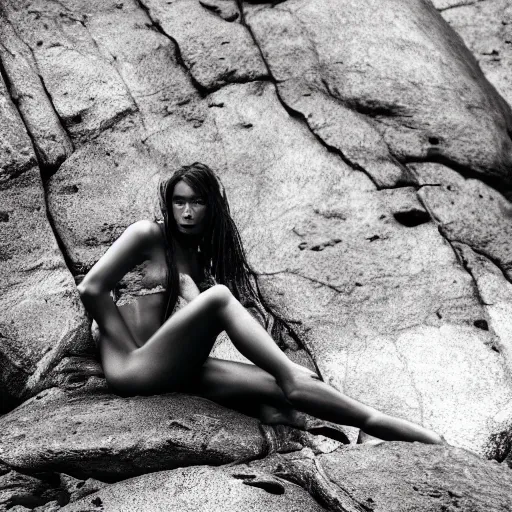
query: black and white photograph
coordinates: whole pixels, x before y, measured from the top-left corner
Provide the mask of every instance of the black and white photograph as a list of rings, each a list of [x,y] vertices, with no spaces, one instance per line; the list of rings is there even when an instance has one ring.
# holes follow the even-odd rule
[[[512,0],[0,0],[0,512],[512,512]]]

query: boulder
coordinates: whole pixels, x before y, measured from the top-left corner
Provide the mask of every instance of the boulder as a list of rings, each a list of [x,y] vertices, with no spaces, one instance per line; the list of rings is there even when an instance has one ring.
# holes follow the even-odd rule
[[[272,500],[292,492],[267,460],[253,479],[239,462],[311,446],[318,455],[292,454],[282,464],[293,468],[281,477],[301,484],[333,510],[394,510],[397,490],[406,509],[505,510],[511,504],[495,494],[497,477],[510,484],[502,469],[460,449],[396,444],[347,450],[284,428],[267,425],[199,398],[175,394],[124,399],[108,394],[73,280],[88,271],[127,226],[139,219],[158,217],[157,183],[182,165],[201,160],[217,171],[224,185],[252,267],[259,273],[262,292],[295,330],[284,347],[292,360],[313,368],[336,389],[388,413],[402,416],[439,431],[453,444],[501,461],[510,459],[512,412],[509,337],[511,259],[508,242],[512,209],[505,198],[512,183],[512,116],[509,106],[484,77],[474,56],[427,0],[288,1],[275,4],[226,0],[47,0],[5,0],[0,14],[1,72],[0,91],[0,240],[1,334],[0,383],[9,406],[50,387],[0,419],[0,457],[12,471],[66,473],[68,480],[50,484],[68,499],[83,499],[70,507],[95,509],[106,503],[123,510],[131,500],[207,500],[214,510],[220,498],[229,506],[265,496]],[[97,490],[72,478],[115,480],[138,477],[106,487],[95,496],[79,497],[78,489]],[[217,343],[214,355],[239,360],[229,340]],[[240,477],[202,466],[237,462]],[[457,11],[455,0],[439,0],[444,17]],[[48,495],[40,510],[57,510],[63,501]],[[338,442],[355,441],[359,433],[340,429]],[[237,494],[253,480],[252,496]],[[208,488],[211,474],[224,488]],[[47,171],[43,188],[39,171]]]
[[[44,86],[52,100],[55,109],[65,128],[74,141],[96,136],[136,109],[127,89],[117,71],[104,59],[87,29],[85,14],[76,13],[59,2],[24,0],[22,2],[8,1],[3,4],[7,17],[32,52]]]
[[[218,405],[206,399],[174,393],[156,396],[122,398],[102,392],[68,392],[56,388],[40,393],[0,419],[0,459],[10,467],[27,473],[50,472],[62,472],[81,479],[117,480],[154,471],[201,464],[217,465],[263,456],[273,449],[287,450],[301,448],[297,441],[291,446],[270,427],[261,428],[257,420]]]
[[[458,510],[480,512],[507,512],[512,506],[512,476],[509,469],[493,461],[484,460],[465,450],[447,446],[438,446],[392,442],[374,446],[369,445],[344,447],[334,452],[314,457],[308,449],[293,454],[277,455],[240,466],[240,474],[256,469],[296,483],[307,489],[327,509],[333,511],[355,511],[392,512],[398,510],[405,512],[419,511],[424,512],[453,511]]]
[[[490,334],[474,325],[486,315],[470,278],[411,187],[379,191],[363,172],[353,170],[316,140],[306,126],[283,111],[271,84],[259,82],[226,86],[198,104],[206,118],[198,133],[218,135],[189,153],[190,161],[201,160],[218,170],[226,189],[252,265],[261,275],[266,294],[279,307],[303,339],[323,378],[340,390],[389,413],[403,416],[440,431],[453,443],[492,456],[494,436],[506,430],[511,412],[507,405],[512,393],[500,356],[490,348]],[[173,167],[159,169],[155,155],[170,149],[152,138],[152,150],[147,154],[136,139],[140,129],[132,126],[121,132],[122,123],[76,152],[51,179],[48,200],[58,229],[78,270],[89,268],[129,223],[155,213],[157,179]],[[102,207],[113,190],[121,191],[111,208]],[[153,168],[151,181],[141,176],[137,168]],[[171,139],[174,146],[183,145],[179,136]],[[229,159],[216,160],[223,150]],[[116,161],[120,170],[112,180]],[[65,193],[75,185],[76,193]],[[186,142],[189,134],[180,134]]]
[[[433,0],[434,5],[449,24],[462,38],[469,49],[474,55],[487,79],[510,105],[512,104],[512,91],[509,78],[512,71],[512,48],[510,44],[512,36],[512,7],[507,0],[479,1],[475,2],[471,0]]]
[[[42,505],[53,499],[50,491],[52,488],[48,482],[38,478],[17,472],[6,467],[2,467],[0,473],[0,510],[11,510],[17,506],[27,507],[27,509],[33,509],[34,507]]]
[[[364,168],[380,188],[415,182],[403,165],[410,161],[444,161],[464,174],[471,174],[511,186],[512,142],[508,134],[512,125],[512,116],[509,106],[486,80],[475,60],[462,41],[427,0],[381,2],[374,0],[338,2],[330,0],[315,1],[289,0],[275,7],[270,4],[244,4],[245,17],[273,77],[284,105],[301,116],[324,143],[341,153],[357,168]]]
[[[283,512],[287,511],[318,512],[325,510],[307,492],[294,484],[261,471],[254,470],[249,474],[239,474],[236,466],[224,469],[205,466],[199,466],[191,468],[182,468],[169,471],[162,471],[144,475],[113,484],[94,494],[60,509],[67,512],[89,510],[125,511],[130,510],[151,510],[155,512],[176,510],[199,511],[222,510],[228,512],[248,511]]]
[[[90,346],[85,313],[78,296],[73,278],[69,272],[47,217],[44,191],[32,146],[22,121],[2,81],[0,81],[0,105],[3,120],[1,124],[3,150],[0,157],[2,161],[0,188],[0,290],[0,336],[2,340],[0,352],[1,412],[5,411],[21,400],[51,385],[56,381],[64,382],[70,377],[69,372],[62,373],[55,369],[64,356],[72,357],[86,353]]]
[[[19,38],[4,12],[0,8],[0,58],[7,77],[9,81],[10,94],[17,106],[32,140],[41,168],[47,171],[53,171],[73,152],[73,146],[64,128],[61,124],[50,98],[45,91],[44,86],[38,74],[38,70],[29,47]]]

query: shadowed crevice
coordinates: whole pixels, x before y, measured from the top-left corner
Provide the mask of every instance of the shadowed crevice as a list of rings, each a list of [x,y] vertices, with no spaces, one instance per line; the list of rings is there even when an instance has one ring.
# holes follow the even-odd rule
[[[186,64],[181,54],[181,51],[177,40],[175,39],[164,30],[160,23],[151,16],[150,9],[144,4],[143,0],[135,0],[138,6],[143,10],[150,21],[153,28],[158,32],[171,41],[175,48],[175,57],[177,62],[183,69],[202,98],[206,97],[210,91],[199,83],[195,78]]]
[[[0,57],[0,74],[3,79],[12,102],[15,107],[24,126],[27,134],[32,144],[33,151],[40,173],[42,186],[44,193],[44,198],[45,214],[63,257],[65,263],[69,271],[73,274],[72,268],[73,268],[72,260],[69,256],[56,228],[50,213],[48,203],[48,194],[46,184],[47,180],[59,169],[61,164],[65,161],[65,157],[57,167],[53,166],[45,166],[41,164],[40,158],[36,149],[37,145],[21,111],[19,109],[17,100],[12,96],[12,84]],[[40,75],[38,75],[44,90],[61,125],[72,143],[69,132],[65,128],[52,101],[51,96],[46,87],[44,81]],[[27,170],[34,165],[30,163],[25,170]],[[23,170],[14,175],[11,178],[15,177],[23,172]]]
[[[25,126],[26,131],[32,142],[32,143],[42,179],[47,179],[57,171],[62,164],[70,155],[67,156],[63,153],[62,157],[57,161],[55,165],[47,165],[43,163],[39,154],[38,146],[30,128],[30,123],[26,120],[22,110],[19,109],[18,100],[13,93],[13,84],[0,57],[0,71],[5,83],[13,104],[15,105],[22,120]],[[72,138],[56,108],[52,98],[40,73],[38,71],[37,76],[39,80],[53,112],[68,140],[71,147],[71,155],[75,149]],[[26,44],[17,31],[15,26],[11,23],[5,14],[3,16],[4,20],[11,28],[13,32],[19,40],[26,48],[32,58],[33,64],[38,70],[37,62],[32,48]]]
[[[503,179],[497,176],[491,176],[485,175],[481,172],[477,172],[472,168],[466,165],[460,163],[436,151],[432,151],[424,157],[406,157],[401,159],[401,163],[407,166],[416,163],[420,164],[425,163],[433,163],[440,164],[456,172],[465,178],[478,180],[492,188],[504,196],[507,200],[512,201],[512,181],[505,182]],[[506,183],[508,190],[503,187],[504,183]],[[408,166],[409,171],[412,170]]]
[[[31,157],[24,166],[19,167],[18,171],[12,174],[9,174],[9,170],[10,166],[4,166],[4,170],[9,177],[9,179],[13,179],[19,176],[34,166],[34,164],[40,164],[38,155],[36,151],[36,145],[31,133],[30,132],[23,116],[19,108],[17,98],[12,93],[12,85],[1,58],[0,59],[0,75],[3,81],[12,104],[15,108],[18,114],[19,118],[23,124],[26,133],[31,142],[32,150],[34,157],[34,161]]]
[[[263,62],[267,70],[268,77],[273,84],[275,89],[276,95],[282,106],[291,117],[300,121],[307,127],[309,131],[316,139],[321,144],[330,152],[334,153],[341,158],[343,162],[353,169],[364,173],[370,180],[378,190],[383,189],[376,182],[370,173],[366,171],[363,167],[347,158],[342,151],[337,148],[326,143],[311,127],[305,115],[289,106],[284,100],[280,94],[277,82],[270,69],[269,65],[261,48],[250,26],[246,23],[243,7],[242,0],[236,0],[241,14],[241,23],[248,31],[261,56]]]
[[[482,2],[486,0],[472,0],[474,1],[468,0],[470,1],[462,1],[455,4],[444,7],[436,8],[439,12],[443,12],[449,10],[455,9],[461,7],[465,7],[474,5]]]
[[[237,70],[231,70],[217,77],[217,81],[226,83],[219,83],[215,86],[207,87],[203,86],[195,77],[190,68],[183,58],[178,41],[164,30],[160,23],[151,17],[150,9],[144,4],[143,0],[136,0],[141,9],[145,12],[154,29],[172,42],[175,48],[175,57],[178,64],[182,67],[199,94],[203,99],[227,86],[234,84],[244,84],[265,81],[270,81],[268,74],[259,75],[251,78],[237,77],[232,76]],[[208,12],[213,12],[213,10],[200,3]],[[223,21],[230,22],[225,20]]]

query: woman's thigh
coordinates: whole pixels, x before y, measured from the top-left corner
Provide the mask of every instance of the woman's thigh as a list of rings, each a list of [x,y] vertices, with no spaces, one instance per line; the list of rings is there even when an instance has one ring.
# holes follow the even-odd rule
[[[251,364],[226,360],[212,357],[208,357],[205,362],[196,372],[193,379],[184,386],[183,390],[215,401],[226,405],[249,406],[258,408],[261,403],[266,403],[278,407],[282,407],[290,405],[286,399],[283,392],[272,375],[255,365]]]
[[[183,385],[195,377],[198,371],[206,360],[221,329],[220,323],[211,310],[207,297],[202,294],[173,314],[153,335],[143,346],[129,353],[117,353],[108,339],[102,339],[101,345],[102,363],[108,383],[118,392],[130,394],[156,393],[181,389]]]

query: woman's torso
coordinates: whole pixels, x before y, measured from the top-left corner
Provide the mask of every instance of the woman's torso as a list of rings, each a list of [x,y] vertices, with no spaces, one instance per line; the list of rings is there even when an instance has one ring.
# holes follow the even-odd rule
[[[156,226],[154,238],[149,246],[146,259],[129,272],[118,284],[113,294],[117,306],[120,313],[138,345],[142,346],[157,330],[161,325],[168,298],[166,291],[167,285],[167,265],[163,223],[155,222]],[[190,300],[190,278],[197,284],[203,279],[204,273],[199,264],[197,253],[184,254],[178,251],[174,256],[180,275],[180,288],[177,306],[183,305],[184,299]]]

